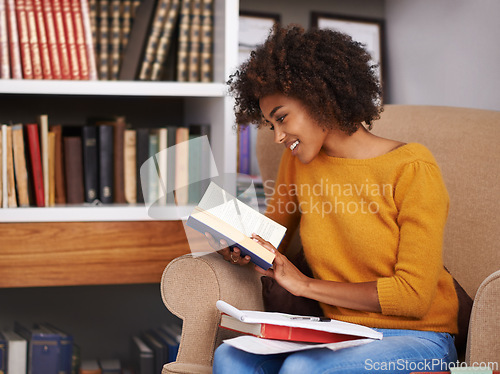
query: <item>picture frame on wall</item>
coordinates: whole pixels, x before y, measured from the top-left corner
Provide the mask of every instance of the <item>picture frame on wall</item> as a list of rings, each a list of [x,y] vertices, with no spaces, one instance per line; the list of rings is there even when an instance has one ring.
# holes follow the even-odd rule
[[[372,57],[373,64],[377,65],[377,74],[382,87],[384,81],[385,75],[384,58],[385,54],[384,35],[384,26],[385,24],[383,19],[373,18],[355,17],[319,12],[311,12],[311,27],[324,28],[336,30],[348,34],[355,40],[363,44]]]
[[[281,22],[281,16],[275,13],[271,13],[250,11],[240,10],[239,19],[239,43],[238,64],[240,64],[247,60],[252,50],[256,49],[257,46],[263,43],[269,34],[274,24]]]

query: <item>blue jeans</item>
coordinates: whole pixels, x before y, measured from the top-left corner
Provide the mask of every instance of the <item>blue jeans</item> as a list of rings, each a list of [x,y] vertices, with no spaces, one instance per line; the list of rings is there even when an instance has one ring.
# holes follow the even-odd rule
[[[384,329],[375,329],[384,333],[383,339],[365,345],[333,351],[326,348],[314,349],[285,354],[267,355],[255,355],[234,348],[226,344],[222,344],[216,351],[214,357],[213,374],[269,374],[273,373],[288,374],[379,373],[410,373],[414,371],[447,371],[449,363],[457,361],[457,355],[454,343],[454,339],[450,334],[425,331]]]

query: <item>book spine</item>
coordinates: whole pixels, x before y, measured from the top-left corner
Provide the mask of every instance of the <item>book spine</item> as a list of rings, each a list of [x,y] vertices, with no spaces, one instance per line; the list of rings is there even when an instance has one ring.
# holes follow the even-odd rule
[[[188,80],[191,82],[198,82],[200,79],[199,72],[200,42],[201,20],[201,0],[192,0],[191,9],[191,21],[189,33],[189,40],[188,75]]]
[[[64,160],[62,138],[62,125],[55,125],[50,127],[50,131],[55,134],[55,156],[54,154],[55,162],[55,204],[65,204],[66,202],[65,176],[64,169]]]
[[[66,33],[66,38],[67,42],[70,65],[71,79],[76,80],[82,79],[77,48],[75,28],[74,26],[70,0],[61,0],[61,8],[64,26],[64,29]]]
[[[49,56],[49,60],[51,65],[51,70],[53,79],[62,79],[61,66],[59,53],[58,51],[57,38],[52,9],[52,5],[50,0],[36,0],[34,4],[38,3],[41,7],[43,16],[45,23],[45,30],[46,34],[47,46]]]
[[[67,42],[63,16],[61,4],[61,0],[53,0],[51,2],[56,35],[57,39],[58,53],[61,66],[61,78],[67,80],[72,79],[72,71],[71,69]],[[48,12],[48,4],[43,8]],[[52,0],[42,0],[46,3],[50,2]]]
[[[97,69],[95,51],[94,32],[95,34],[95,25],[92,25],[92,22],[95,22],[95,9],[92,17],[89,5],[89,0],[81,0],[81,14],[83,22],[83,27],[85,43],[86,53],[88,61],[88,80],[98,80]]]
[[[88,0],[88,4],[89,18],[91,30],[92,40],[93,46],[94,52],[95,50],[96,63],[97,65],[98,50],[98,24],[97,20],[98,8],[97,0]]]
[[[0,331],[0,373],[6,373],[7,369],[7,356],[8,352],[7,347],[7,342],[4,337],[2,333]]]
[[[121,3],[121,8],[120,12],[121,16],[120,37],[120,52],[119,65],[121,68],[123,59],[124,53],[127,47],[130,35],[131,30],[132,14],[132,0],[123,0]]]
[[[156,202],[159,197],[158,193],[159,187],[159,179],[158,175],[156,155],[158,154],[159,146],[159,141],[158,134],[156,130],[152,130],[149,135],[149,152],[148,165],[152,166],[148,168],[147,183],[147,196],[145,196],[145,201],[148,206]]]
[[[12,128],[13,148],[14,154],[14,164],[15,170],[16,184],[19,202],[19,206],[24,207],[29,206],[28,181],[27,169],[25,156],[25,152],[23,130],[22,125],[14,125]]]
[[[137,188],[136,186],[137,196],[137,203],[144,203],[146,197],[143,192],[148,191],[148,187],[147,183],[141,185],[141,175],[140,171],[142,166],[147,160],[149,156],[149,129],[146,128],[136,129],[136,180]]]
[[[23,79],[34,79],[33,70],[31,57],[30,40],[28,29],[28,22],[25,5],[25,0],[15,0],[15,7],[17,16],[19,37],[19,43],[20,47],[22,64],[23,74]]]
[[[0,0],[0,79],[6,79],[10,78],[10,64],[9,51],[8,34],[7,21],[6,0]]]
[[[0,128],[0,188],[0,208],[8,208],[7,201],[8,201],[7,196],[7,154],[6,147],[7,137],[7,133],[6,129],[7,125],[1,125]]]
[[[40,115],[38,121],[39,125],[40,137],[41,150],[42,166],[43,175],[44,195],[45,206],[49,206],[49,167],[48,144],[48,115]]]
[[[109,46],[109,22],[108,18],[109,12],[109,0],[99,0],[98,17],[98,23],[99,27],[98,34],[98,43],[99,55],[98,72],[100,80],[109,80],[109,54],[108,50]]]
[[[55,206],[55,150],[56,134],[50,131],[48,134],[48,191],[49,189],[48,198],[48,206]]]
[[[114,203],[126,203],[125,194],[124,169],[124,152],[125,130],[126,125],[124,117],[118,117],[114,126],[114,152],[113,150],[114,158],[114,178],[113,182],[114,188]]]
[[[42,5],[41,0],[33,0],[34,12],[36,20],[36,24],[38,33],[38,38],[43,78],[44,79],[53,79],[53,76],[51,64],[49,48],[46,28],[44,19],[45,19]]]
[[[189,38],[190,16],[191,0],[182,0],[181,5],[180,11],[179,28],[178,47],[177,66],[177,81],[183,82],[188,81],[188,58]]]
[[[17,201],[15,185],[14,160],[13,162],[13,148],[12,127],[7,125],[6,129],[7,139],[6,143],[7,157],[7,189],[8,207],[11,208],[17,207]]]
[[[80,78],[83,80],[89,80],[89,62],[87,54],[87,47],[85,38],[85,34],[83,22],[83,16],[81,4],[81,0],[70,0],[70,4],[72,17],[74,26],[76,47],[77,51],[78,58],[80,70]]]
[[[84,202],[84,192],[83,171],[82,148],[82,137],[74,136],[63,137],[64,155],[65,153],[64,161],[66,180],[66,189],[67,193],[66,198],[68,204],[80,204]]]
[[[166,205],[167,183],[168,154],[168,128],[160,128],[158,131],[158,154],[156,155],[156,159],[158,166],[158,177],[159,181],[158,186],[158,194],[159,198],[158,203],[160,205]]]
[[[120,15],[121,7],[120,0],[111,0],[110,5],[110,20],[111,18],[109,37],[110,50],[109,57],[109,76],[110,80],[118,80],[119,71],[120,55]]]
[[[109,204],[113,202],[113,179],[114,175],[113,166],[113,127],[110,125],[98,125],[98,131],[99,135],[98,140],[99,153],[98,157],[99,167],[99,199],[104,204]]]
[[[98,175],[97,164],[98,160],[97,145],[97,130],[95,126],[84,126],[82,132],[83,167],[84,173],[85,202],[92,203],[98,198]]]
[[[16,79],[22,79],[23,75],[20,49],[17,18],[16,17],[15,0],[6,0],[7,23],[8,31],[8,36],[10,56],[10,60],[11,78]]]
[[[239,137],[238,158],[238,172],[242,174],[250,174],[250,126],[244,126],[239,128],[238,137]]]
[[[201,34],[200,57],[200,78],[201,82],[209,82],[213,81],[213,0],[203,0]]]
[[[29,150],[32,170],[31,171],[35,195],[35,202],[37,207],[45,207],[45,200],[42,165],[41,155],[40,148],[39,135],[38,124],[28,124],[26,125],[28,140]]]
[[[156,50],[154,62],[152,66],[151,73],[151,80],[157,81],[161,79],[161,75],[162,75],[166,58],[170,48],[173,31],[176,24],[179,11],[179,0],[172,0],[170,8],[168,13],[167,18],[163,27]]]
[[[175,179],[175,199],[177,205],[187,205],[189,197],[188,192],[189,176],[188,172],[189,162],[189,129],[185,127],[178,127],[176,134]]]
[[[125,197],[126,202],[131,204],[137,202],[137,198],[136,165],[136,130],[125,130],[124,137],[124,175]]]
[[[156,47],[158,43],[161,31],[165,22],[166,17],[170,6],[170,0],[160,0],[157,5],[156,10],[151,29],[146,47],[139,75],[139,80],[147,80],[151,79],[151,68],[155,57]]]
[[[33,79],[43,79],[42,64],[39,45],[37,28],[35,15],[34,11],[33,0],[25,0],[25,8],[28,26],[29,43],[30,47],[32,64],[33,74]]]

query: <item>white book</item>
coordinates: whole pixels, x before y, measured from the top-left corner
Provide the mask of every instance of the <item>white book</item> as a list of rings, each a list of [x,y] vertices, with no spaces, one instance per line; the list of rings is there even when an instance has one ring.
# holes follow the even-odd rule
[[[10,330],[2,331],[2,332],[7,342],[7,373],[12,374],[26,374],[27,364],[27,340],[22,337],[16,333]]]

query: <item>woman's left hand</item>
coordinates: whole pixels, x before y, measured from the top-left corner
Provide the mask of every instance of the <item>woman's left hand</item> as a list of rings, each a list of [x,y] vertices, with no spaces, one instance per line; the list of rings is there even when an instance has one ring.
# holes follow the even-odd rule
[[[296,296],[301,296],[304,294],[304,290],[307,286],[309,278],[301,272],[289,261],[287,257],[279,252],[273,245],[256,234],[252,234],[251,238],[270,251],[274,253],[276,257],[273,262],[273,268],[265,270],[258,266],[254,266],[258,272],[262,274],[273,278],[284,288]]]

